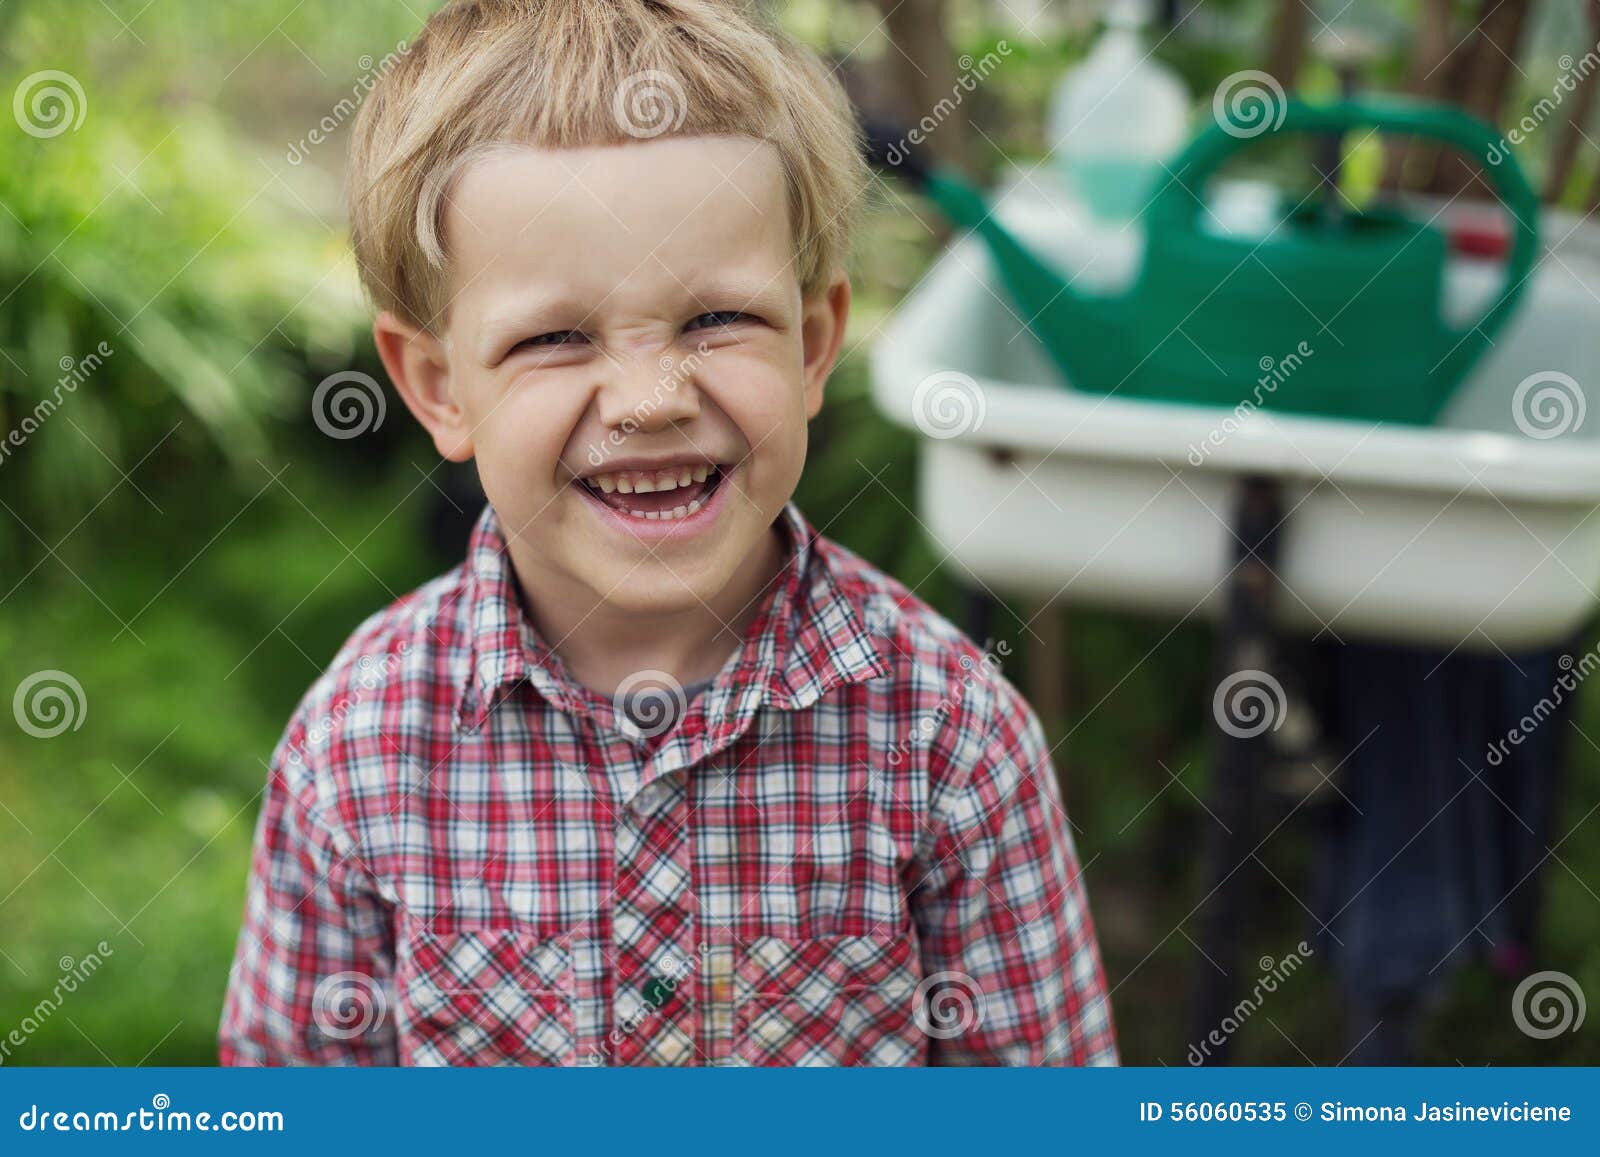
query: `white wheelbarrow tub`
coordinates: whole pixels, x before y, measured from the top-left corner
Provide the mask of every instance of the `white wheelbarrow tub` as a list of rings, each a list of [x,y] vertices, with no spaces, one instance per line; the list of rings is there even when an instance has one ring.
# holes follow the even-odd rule
[[[1281,627],[1324,637],[1384,639],[1475,649],[1531,648],[1563,640],[1590,615],[1600,578],[1600,454],[1592,441],[1600,416],[1582,420],[1594,400],[1554,378],[1517,392],[1528,375],[1556,371],[1589,388],[1600,368],[1599,232],[1556,213],[1546,224],[1547,253],[1526,291],[1518,316],[1455,397],[1441,427],[1419,428],[1147,402],[1070,391],[1034,344],[992,275],[987,251],[970,236],[952,246],[889,322],[871,352],[876,401],[887,416],[924,432],[919,505],[927,529],[957,569],[997,591],[1182,617],[1219,612],[1236,551],[1229,525],[1239,477],[1258,473],[1282,480],[1284,507],[1277,604]],[[1135,247],[1102,238],[1092,254],[1067,214],[1008,194],[1001,217],[1089,287],[1117,284],[1138,262]],[[1457,313],[1492,286],[1495,267],[1473,262],[1450,270],[1449,296]],[[1261,354],[1282,364],[1297,342]],[[1521,432],[1514,403],[1537,436]],[[1323,341],[1309,317],[1306,339]]]

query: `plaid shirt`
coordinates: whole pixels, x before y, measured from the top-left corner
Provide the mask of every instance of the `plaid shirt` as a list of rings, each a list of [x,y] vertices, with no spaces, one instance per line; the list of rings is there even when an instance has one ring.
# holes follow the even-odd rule
[[[967,640],[900,585],[814,532],[792,506],[784,514],[790,557],[733,660],[660,734],[574,681],[522,614],[501,528],[486,508],[464,564],[403,598],[359,628],[301,703],[272,761],[221,1030],[221,1058],[227,1064],[1090,1064],[1116,1061],[1107,994],[1076,855],[1042,733],[1029,707]]]

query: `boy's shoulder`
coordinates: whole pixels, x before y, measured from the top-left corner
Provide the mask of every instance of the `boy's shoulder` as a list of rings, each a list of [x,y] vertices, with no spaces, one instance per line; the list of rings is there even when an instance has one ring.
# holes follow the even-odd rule
[[[893,702],[891,716],[907,716],[909,736],[902,744],[918,743],[969,764],[978,750],[998,742],[1010,748],[1039,748],[1043,743],[1042,729],[1029,703],[1005,675],[1015,650],[1008,640],[985,640],[980,646],[904,584],[835,541],[819,536],[816,540],[818,560],[841,595],[856,611],[889,670],[877,683],[877,693]]]
[[[903,583],[834,540],[818,534],[814,540],[816,561],[834,583],[835,589],[856,612],[868,630],[893,645],[893,654],[883,656],[892,661],[896,654],[903,663],[965,666],[962,660],[975,660],[983,654],[971,639]]]
[[[333,748],[361,755],[363,747],[391,741],[400,730],[411,731],[453,711],[447,688],[463,679],[470,652],[470,614],[468,609],[469,561],[462,562],[376,611],[355,628],[302,697],[284,735],[279,754],[286,763],[318,763]]]

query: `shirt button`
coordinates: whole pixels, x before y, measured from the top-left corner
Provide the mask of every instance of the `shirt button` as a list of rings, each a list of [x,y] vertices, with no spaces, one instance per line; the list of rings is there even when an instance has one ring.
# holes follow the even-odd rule
[[[642,999],[649,1008],[660,1009],[672,1001],[674,993],[674,987],[670,982],[658,977],[652,977],[645,981],[640,988]]]

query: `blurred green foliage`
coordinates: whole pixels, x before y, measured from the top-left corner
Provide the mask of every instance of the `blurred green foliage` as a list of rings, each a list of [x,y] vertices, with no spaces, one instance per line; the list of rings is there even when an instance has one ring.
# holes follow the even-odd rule
[[[79,128],[50,138],[0,130],[0,428],[10,430],[103,340],[113,350],[24,445],[0,462],[0,644],[7,694],[27,672],[56,667],[80,680],[89,706],[81,728],[48,741],[0,728],[0,1034],[23,1022],[56,982],[63,957],[82,958],[105,939],[115,955],[5,1063],[210,1064],[266,759],[296,701],[356,622],[454,561],[424,531],[445,475],[396,401],[382,429],[351,444],[320,437],[309,424],[310,388],[330,371],[355,368],[378,375],[342,234],[337,194],[343,133],[295,165],[288,149],[419,22],[406,4],[221,5],[171,0],[114,10],[96,0],[13,3],[0,6],[0,95],[47,67],[82,78],[88,112]],[[1205,890],[1194,852],[1207,776],[1208,631],[1076,609],[1065,615],[1069,717],[1051,720],[1097,917],[1127,1060],[1181,1064],[1194,948],[1180,923]],[[883,186],[861,242],[850,346],[816,426],[799,500],[815,523],[960,620],[962,592],[917,523],[915,438],[878,415],[870,400],[863,347],[938,250],[932,217],[903,191]],[[1060,70],[1085,51],[1082,27],[1042,43],[997,22],[998,5],[958,3],[960,48],[979,55],[1004,35],[1018,48],[972,106],[984,129],[972,165],[986,175],[1044,153],[1040,109]],[[1593,1034],[1533,1042],[1511,1026],[1508,985],[1474,968],[1455,985],[1425,1044],[1427,1060],[1534,1063],[1598,1059]],[[1259,1063],[1333,1062],[1347,1051],[1329,977],[1313,967],[1240,1034],[1238,1060]],[[1600,993],[1600,949],[1593,941],[1600,843],[1581,827],[1547,875],[1549,915],[1541,959]],[[882,57],[870,5],[790,0],[789,21],[825,49]],[[1239,36],[1173,36],[1159,50],[1201,93],[1257,55]],[[1277,954],[1307,933],[1301,907],[1283,890],[1259,899],[1243,957]],[[1580,822],[1600,791],[1600,750],[1578,740],[1561,832]],[[1305,833],[1291,824],[1262,853],[1275,874],[1300,888],[1311,856]],[[1023,624],[1038,607],[1004,610],[994,633],[1036,648]],[[1262,4],[1243,0],[1214,9],[1258,28]],[[1580,727],[1594,733],[1600,704],[1591,690],[1580,703]],[[1537,92],[1545,65],[1532,62],[1526,86]]]

